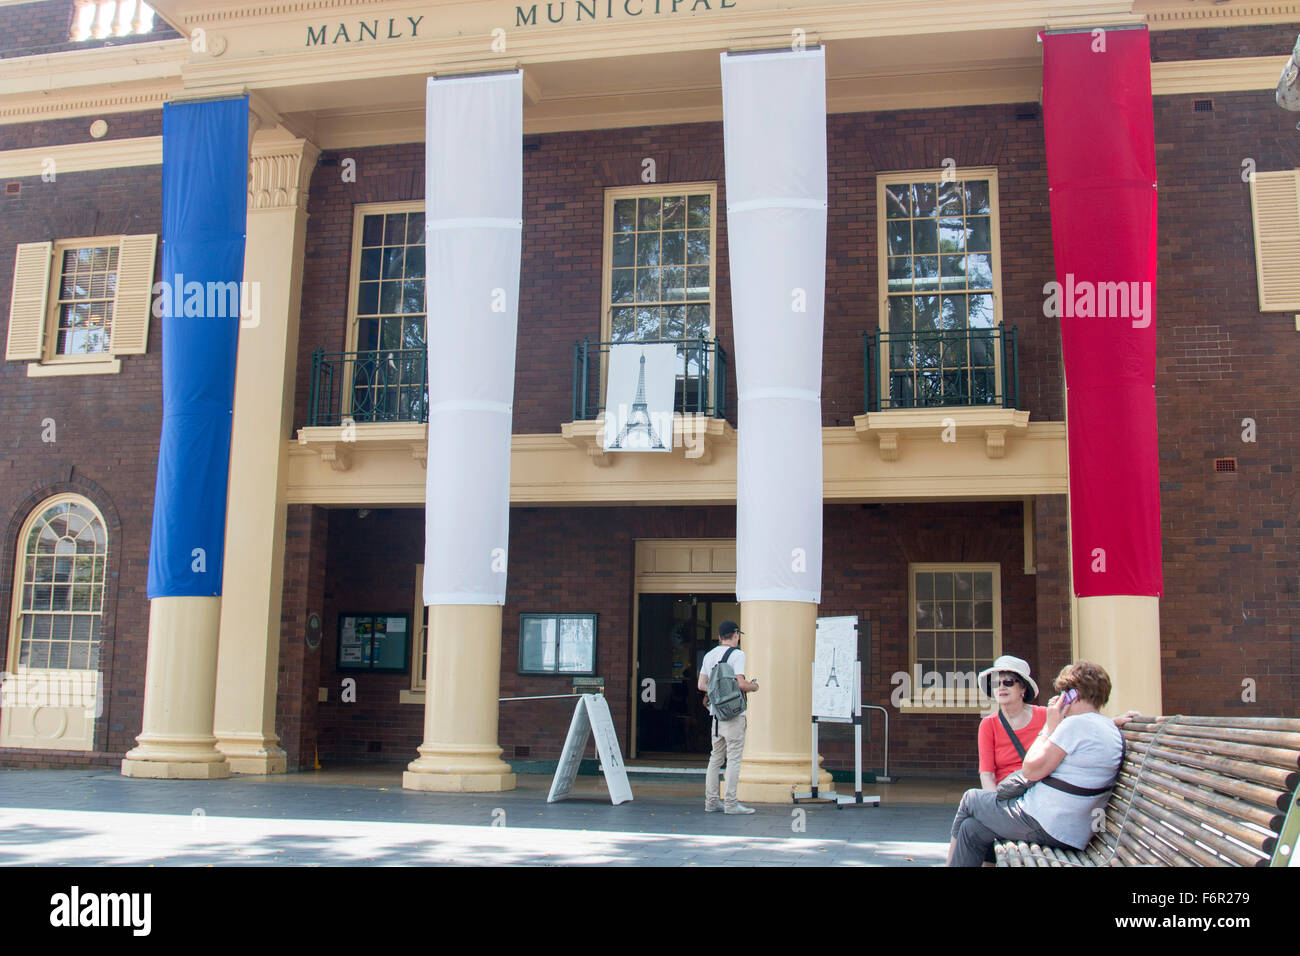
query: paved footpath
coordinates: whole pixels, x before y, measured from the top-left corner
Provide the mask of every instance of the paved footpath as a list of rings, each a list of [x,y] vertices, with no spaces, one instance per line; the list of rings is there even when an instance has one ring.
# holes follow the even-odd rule
[[[634,801],[610,806],[598,780],[581,777],[578,797],[554,804],[545,803],[547,778],[521,778],[518,791],[495,794],[442,794],[405,791],[398,786],[309,783],[310,775],[234,778],[217,781],[156,781],[127,778],[111,770],[0,770],[0,866],[429,865],[872,866],[935,866],[944,860],[954,807],[902,803],[838,810],[824,803],[793,806],[759,805],[754,815],[704,814],[701,799],[633,779]]]

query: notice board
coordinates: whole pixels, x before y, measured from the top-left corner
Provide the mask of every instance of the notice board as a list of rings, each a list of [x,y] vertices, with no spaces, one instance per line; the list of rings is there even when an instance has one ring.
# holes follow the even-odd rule
[[[410,616],[405,614],[369,613],[340,614],[336,663],[338,670],[389,673],[405,672],[409,670],[410,628]]]

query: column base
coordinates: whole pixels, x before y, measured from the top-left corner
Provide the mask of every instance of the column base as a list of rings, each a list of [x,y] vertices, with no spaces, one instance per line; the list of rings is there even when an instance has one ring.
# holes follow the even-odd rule
[[[262,775],[287,773],[287,754],[278,745],[278,737],[268,737],[258,734],[218,733],[216,747],[226,758],[232,773]]]
[[[424,791],[459,792],[491,792],[513,790],[516,785],[516,777],[509,765],[500,759],[501,747],[457,747],[453,745],[441,745],[435,748],[423,746],[417,749],[421,756],[410,763],[403,775],[403,788]]]
[[[738,799],[742,802],[771,803],[790,803],[793,792],[806,792],[810,785],[810,765],[808,754],[796,755],[787,757],[743,758],[737,792]],[[819,792],[832,789],[833,781],[830,773],[819,766],[818,777]]]
[[[436,792],[495,792],[510,791],[516,789],[516,775],[512,773],[484,773],[466,774],[430,772],[413,772],[409,770],[403,773],[403,789]]]
[[[141,734],[136,739],[139,745],[127,753],[122,761],[121,772],[123,776],[160,779],[220,779],[229,777],[231,771],[230,764],[222,753],[215,748],[216,737],[196,738]]]
[[[131,757],[135,751],[130,751],[121,762],[121,774],[127,777],[157,779],[224,779],[230,776],[231,770],[228,762],[197,762],[166,760],[148,760]]]

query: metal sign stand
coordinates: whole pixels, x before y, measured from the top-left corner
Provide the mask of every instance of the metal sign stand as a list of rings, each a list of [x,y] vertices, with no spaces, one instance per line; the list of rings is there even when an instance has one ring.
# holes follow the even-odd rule
[[[880,796],[864,796],[862,790],[862,715],[861,692],[861,661],[855,661],[852,713],[850,718],[811,715],[812,738],[810,791],[792,794],[792,801],[797,804],[801,801],[834,801],[837,809],[846,806],[880,806]],[[819,794],[817,761],[818,753],[818,722],[849,723],[854,724],[855,747],[854,794],[850,796],[837,794],[832,790]]]

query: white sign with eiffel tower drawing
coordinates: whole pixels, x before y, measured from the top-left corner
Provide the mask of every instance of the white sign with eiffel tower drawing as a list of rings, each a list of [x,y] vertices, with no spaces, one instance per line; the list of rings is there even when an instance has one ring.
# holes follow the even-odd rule
[[[673,410],[678,358],[675,344],[658,343],[612,345],[610,351],[603,446],[605,451],[671,451],[673,446]]]
[[[853,679],[858,670],[857,624],[859,619],[855,616],[817,618],[813,668],[814,678],[814,690],[812,714],[818,717],[850,718],[853,710]]]

